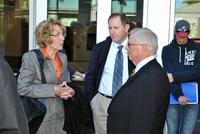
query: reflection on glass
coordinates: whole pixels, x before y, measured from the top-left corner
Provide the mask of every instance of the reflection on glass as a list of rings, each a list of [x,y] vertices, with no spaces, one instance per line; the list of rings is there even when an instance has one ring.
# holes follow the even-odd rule
[[[175,20],[174,25],[177,20],[184,19],[189,21],[191,25],[191,31],[190,36],[193,38],[200,38],[200,9],[199,11],[200,7],[200,0],[176,0],[176,5],[175,16]]]
[[[131,26],[132,28],[137,27],[142,27],[142,23],[143,11],[143,0],[112,0],[112,13],[117,12],[126,14],[127,17],[128,15],[130,22],[131,20]]]
[[[129,1],[125,0],[113,0],[112,5],[112,12],[116,12],[127,13],[136,13],[136,1],[134,0],[127,0]]]
[[[74,68],[78,69],[79,71],[83,72],[86,70],[88,61],[89,59],[91,50],[93,46],[96,42],[96,31],[97,1],[95,0],[48,0],[48,18],[57,18],[61,20],[63,22],[67,29],[67,35],[65,39],[64,45],[64,49],[65,49],[67,53],[68,59]]]
[[[29,17],[29,0],[0,0],[0,52],[6,59],[13,69],[14,71],[18,71],[21,64],[21,57],[24,52],[28,51],[28,45]]]

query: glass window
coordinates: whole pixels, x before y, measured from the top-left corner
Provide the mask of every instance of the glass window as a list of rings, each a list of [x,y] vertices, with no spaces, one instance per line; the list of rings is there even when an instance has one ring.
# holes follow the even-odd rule
[[[199,11],[200,7],[200,0],[176,0],[175,17],[175,23],[177,20],[184,19],[190,22],[191,26],[191,31],[190,35],[191,37],[196,39],[200,39],[200,9]]]
[[[14,71],[18,71],[20,67],[21,63],[21,57],[24,52],[28,51],[28,46],[29,16],[29,0],[1,0],[0,3],[0,54],[2,54],[13,69]]]
[[[63,22],[67,29],[67,35],[65,39],[64,48],[65,49],[67,53],[68,59],[69,60],[71,65],[76,69],[82,72],[85,72],[87,68],[88,61],[90,56],[91,50],[93,46],[96,42],[96,29],[97,7],[97,1],[95,0],[48,0],[48,18],[57,18],[61,20]]]
[[[143,17],[143,0],[112,0],[112,13],[117,12],[123,13],[127,15],[125,16],[128,16],[130,21],[131,21],[131,28],[138,27],[142,27]]]

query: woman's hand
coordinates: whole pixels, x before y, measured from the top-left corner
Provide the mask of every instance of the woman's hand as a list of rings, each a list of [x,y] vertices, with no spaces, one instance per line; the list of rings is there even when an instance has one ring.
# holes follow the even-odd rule
[[[67,100],[68,98],[72,98],[74,96],[75,92],[72,88],[67,85],[66,82],[63,82],[62,84],[55,86],[55,95],[56,95],[63,99]]]

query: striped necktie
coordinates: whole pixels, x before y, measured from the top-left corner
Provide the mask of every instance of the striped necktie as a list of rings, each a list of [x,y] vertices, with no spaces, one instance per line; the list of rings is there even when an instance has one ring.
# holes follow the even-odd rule
[[[123,46],[121,45],[117,47],[119,48],[117,49],[119,49],[116,56],[114,70],[113,78],[112,89],[112,95],[114,96],[118,90],[122,85],[122,81],[123,69],[123,57],[122,50]]]
[[[132,77],[135,73],[135,69],[133,69],[132,74],[131,72],[130,77]]]

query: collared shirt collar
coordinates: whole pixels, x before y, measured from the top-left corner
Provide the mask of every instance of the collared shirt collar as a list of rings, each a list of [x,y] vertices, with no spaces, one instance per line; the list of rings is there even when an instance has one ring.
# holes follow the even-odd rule
[[[128,36],[121,44],[115,43],[117,42],[112,41],[112,44],[115,45],[113,46],[117,48],[119,45],[123,45],[123,49],[125,49],[125,48],[128,43]]]
[[[150,57],[144,59],[136,65],[135,72],[135,73],[146,64],[152,60],[155,59],[155,54],[154,56],[150,56]]]

